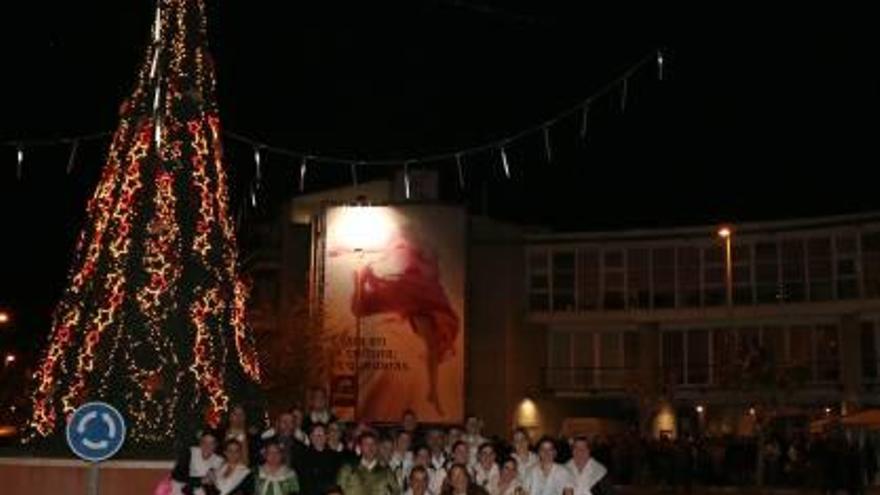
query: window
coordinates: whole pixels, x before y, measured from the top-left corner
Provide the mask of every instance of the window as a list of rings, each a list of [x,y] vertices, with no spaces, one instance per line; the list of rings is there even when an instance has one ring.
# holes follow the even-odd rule
[[[726,304],[726,257],[724,252],[725,248],[718,246],[707,247],[703,250],[704,262],[704,269],[703,273],[704,281],[704,304],[707,306],[717,306]]]
[[[783,287],[782,297],[784,301],[791,302],[797,302],[806,300],[805,267],[805,261],[804,242],[800,239],[790,239],[782,241],[782,265]]]
[[[578,273],[578,302],[580,310],[593,311],[600,309],[600,285],[599,254],[597,250],[593,249],[580,249],[578,253],[579,258],[577,267]]]
[[[760,242],[755,244],[755,286],[757,302],[765,304],[779,302],[779,273],[777,243],[773,242]]]
[[[836,237],[835,241],[836,247],[835,254],[836,258],[837,296],[838,299],[853,299],[859,297],[858,275],[857,268],[857,241],[855,236],[846,235]]]
[[[675,384],[679,385],[684,383],[684,347],[683,332],[677,331],[662,332],[662,340],[661,344],[662,350],[662,362],[667,383]]]
[[[570,386],[572,383],[570,370],[572,363],[571,334],[564,332],[550,332],[549,361],[548,365],[549,369],[547,378],[549,386]]]
[[[552,257],[552,307],[553,311],[560,311],[569,312],[574,311],[575,307],[574,283],[575,273],[575,256],[573,251],[555,251]]]
[[[812,344],[812,328],[808,326],[800,325],[789,328],[789,361],[791,366],[797,368],[811,368],[813,347]]]
[[[678,261],[677,266],[678,276],[679,304],[683,307],[699,307],[701,304],[700,281],[700,252],[699,248],[693,247],[680,247],[678,250]]]
[[[831,238],[812,238],[807,241],[807,247],[810,301],[826,301],[831,300],[833,296],[832,289],[832,269]]]
[[[687,375],[686,379],[688,384],[706,384],[709,380],[709,333],[705,330],[691,330],[686,333],[687,337]]]
[[[529,255],[529,308],[533,311],[547,311],[550,309],[549,300],[549,271],[548,254],[546,250],[534,250]]]
[[[640,345],[639,334],[636,332],[624,332],[623,357],[623,364],[626,368],[633,369],[638,368],[641,362],[640,353]]]
[[[753,305],[752,276],[751,271],[752,261],[751,245],[734,245],[732,249],[733,274],[733,301],[735,305]]]
[[[784,327],[776,326],[765,326],[762,330],[762,347],[766,353],[767,358],[772,365],[781,366],[785,361],[785,331]]]
[[[623,252],[620,250],[610,250],[603,253],[604,271],[603,276],[604,280],[603,308],[611,310],[617,310],[624,309],[624,285]]]
[[[712,335],[713,357],[713,383],[723,387],[729,387],[738,382],[740,378],[740,370],[738,366],[736,330],[728,328],[718,328],[713,330]]]
[[[594,386],[594,381],[595,369],[597,365],[595,355],[594,334],[586,332],[572,332],[573,343],[574,347],[573,366],[573,380],[577,386],[590,388]]]
[[[880,297],[880,232],[872,232],[862,234],[862,265],[864,280],[865,297],[870,298],[875,298]]]
[[[623,366],[621,349],[620,332],[599,332],[600,368],[598,376],[600,385],[607,387],[619,387],[622,383],[621,369]]]
[[[878,377],[878,364],[877,341],[875,331],[875,326],[873,321],[863,321],[861,324],[861,337],[860,344],[862,367],[862,377],[867,380],[876,380]]]
[[[835,325],[821,325],[816,328],[816,335],[815,339],[816,345],[816,379],[820,381],[829,382],[837,382],[840,377],[839,346],[838,330]]]
[[[653,258],[652,262],[653,276],[653,308],[671,308],[675,306],[675,253],[674,248],[668,248],[658,248],[653,250],[652,254]]]
[[[627,292],[629,297],[628,308],[633,309],[646,309],[650,308],[650,273],[649,250],[645,248],[632,248],[627,251]]]

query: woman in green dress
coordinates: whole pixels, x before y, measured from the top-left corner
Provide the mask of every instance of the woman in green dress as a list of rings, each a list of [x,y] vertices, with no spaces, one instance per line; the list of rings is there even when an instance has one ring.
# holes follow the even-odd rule
[[[293,495],[299,493],[299,485],[297,476],[294,470],[284,464],[283,459],[284,459],[281,447],[277,442],[270,442],[265,447],[265,462],[259,469],[256,481],[256,495]]]

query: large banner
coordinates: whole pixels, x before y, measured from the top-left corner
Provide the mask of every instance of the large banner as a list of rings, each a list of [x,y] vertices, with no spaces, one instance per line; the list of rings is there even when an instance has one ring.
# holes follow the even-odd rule
[[[381,422],[399,421],[405,409],[413,409],[421,422],[462,422],[464,387],[464,305],[466,250],[466,216],[462,208],[437,205],[401,205],[397,206],[343,206],[327,208],[325,212],[323,252],[323,311],[326,331],[332,335],[337,347],[331,367],[331,403],[341,418]]]

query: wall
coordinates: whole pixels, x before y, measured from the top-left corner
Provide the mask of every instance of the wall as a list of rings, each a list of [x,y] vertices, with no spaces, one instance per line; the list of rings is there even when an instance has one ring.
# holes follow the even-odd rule
[[[66,494],[87,494],[88,482],[88,464],[82,461],[66,459],[20,458],[0,458],[0,479],[3,485],[0,491],[5,495]],[[101,464],[99,479],[99,495],[151,495],[156,486],[171,470],[173,463],[161,461],[109,461]]]

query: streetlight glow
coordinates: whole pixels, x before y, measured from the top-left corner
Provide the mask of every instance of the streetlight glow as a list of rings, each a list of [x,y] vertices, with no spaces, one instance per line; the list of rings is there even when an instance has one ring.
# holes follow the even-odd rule
[[[11,319],[11,317],[9,313],[5,311],[0,311],[0,324],[4,324],[9,322]]]
[[[703,405],[697,405],[696,408],[696,412],[700,414],[703,414],[705,410]]]
[[[719,237],[723,239],[727,239],[731,236],[732,232],[731,228],[726,226],[719,228],[719,229],[717,233]]]
[[[5,361],[6,365],[10,365],[16,361],[16,356],[13,354],[7,354],[5,358]]]

